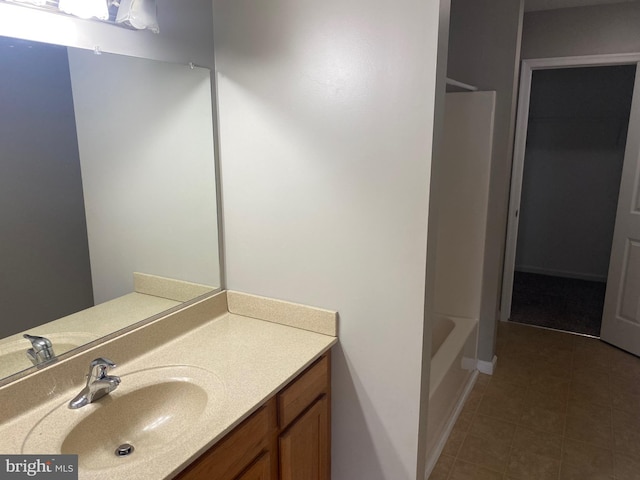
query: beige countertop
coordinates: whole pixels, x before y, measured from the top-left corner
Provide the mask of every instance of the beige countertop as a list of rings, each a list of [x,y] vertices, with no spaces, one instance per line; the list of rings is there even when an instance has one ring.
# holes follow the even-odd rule
[[[58,443],[44,437],[58,434],[52,418],[58,418],[58,431],[69,431],[69,423],[76,423],[100,407],[101,400],[76,410],[60,408],[78,393],[90,359],[104,355],[119,364],[111,373],[122,377],[121,385],[109,395],[114,399],[132,392],[144,375],[140,370],[169,366],[192,366],[207,373],[203,377],[212,400],[198,419],[197,427],[184,431],[176,440],[147,455],[144,449],[137,449],[130,457],[113,458],[113,467],[106,470],[83,469],[81,459],[79,476],[81,480],[110,478],[127,479],[154,479],[171,478],[231,430],[321,355],[337,342],[336,329],[337,313],[233,292],[222,292],[213,297],[90,350],[34,375],[0,388],[0,405],[6,407],[0,415],[0,454],[60,454]],[[52,426],[43,437],[34,439],[33,432],[40,428],[44,417]],[[32,451],[42,445],[50,445],[49,451]],[[56,417],[46,415],[56,409],[62,413]],[[151,348],[144,349],[146,342]]]

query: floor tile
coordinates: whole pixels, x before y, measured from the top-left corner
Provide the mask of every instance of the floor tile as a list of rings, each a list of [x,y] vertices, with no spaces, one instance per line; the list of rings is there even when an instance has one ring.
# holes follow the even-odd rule
[[[563,463],[562,462],[560,471],[559,480],[614,480],[613,476],[594,471],[585,465],[571,465]]]
[[[516,429],[516,425],[515,424],[478,414],[474,419],[468,433],[484,439],[488,441],[506,441],[510,442],[514,437]]]
[[[613,438],[611,416],[610,409],[607,408],[596,415],[588,415],[579,410],[569,410],[567,417],[565,431],[565,436],[571,439],[581,441],[595,445],[610,448],[613,443]]]
[[[612,390],[608,384],[601,384],[595,383],[587,384],[576,382],[572,382],[570,388],[570,392],[569,396],[570,400],[579,401],[587,400],[592,403],[602,406],[610,407],[612,403]]]
[[[456,458],[442,454],[439,458],[434,468],[429,477],[429,480],[447,480],[453,468],[453,466]]]
[[[540,365],[540,372],[548,376],[559,377],[565,379],[571,378],[572,372],[572,364],[567,361],[563,360],[548,360]]]
[[[468,433],[458,453],[458,459],[496,471],[503,473],[506,469],[510,452],[512,439],[497,439],[489,440]]]
[[[634,457],[640,457],[640,424],[638,413],[634,413],[613,409],[612,412],[613,427],[614,443],[613,448],[616,454],[623,454]]]
[[[590,385],[609,385],[609,370],[585,367],[581,365],[574,365],[571,375],[571,380],[574,382]]]
[[[479,390],[472,390],[467,399],[465,405],[467,412],[475,413],[479,406],[483,396],[483,392]]]
[[[637,357],[616,348],[612,348],[611,357],[611,373],[616,376],[629,380],[631,382],[635,382],[640,381],[640,363]]]
[[[616,480],[637,480],[640,476],[640,458],[624,455],[614,454],[614,471]]]
[[[474,417],[475,413],[468,411],[463,410],[458,417],[455,425],[468,432],[469,427],[470,427]]]
[[[620,375],[620,372],[612,371],[610,376],[610,380],[611,390],[613,393],[622,392],[631,394],[636,395],[640,395],[640,381],[636,379],[630,379],[624,376]],[[639,362],[640,360],[634,359]]]
[[[598,340],[543,330],[526,326],[500,324],[498,328],[498,368],[493,376],[480,375],[467,405],[457,421],[443,454],[430,478],[438,480],[640,480],[640,359],[620,351]]]
[[[558,460],[562,459],[562,436],[536,431],[522,426],[518,426],[513,441],[512,450],[512,454],[520,452],[530,452],[542,456]]]
[[[628,391],[619,390],[613,393],[612,398],[612,404],[613,408],[625,411],[630,413],[635,414],[640,411],[640,395],[636,395],[628,392]]]
[[[613,450],[617,453],[635,457],[640,457],[640,434],[636,432],[626,432],[614,431],[613,435],[614,437],[614,443]]]
[[[630,412],[626,410],[622,410],[614,408],[612,410],[612,418],[614,431],[619,430],[623,430],[628,429],[634,431],[640,431],[640,412]]]
[[[503,476],[502,474],[483,467],[459,460],[454,463],[454,467],[449,480],[502,480]]]
[[[576,441],[569,439],[565,439],[562,461],[563,465],[574,467],[573,471],[578,469],[585,474],[594,475],[598,475],[604,477],[609,477],[614,475],[613,464],[613,455],[612,450],[595,446],[582,442]]]
[[[523,413],[518,424],[529,427],[534,430],[546,432],[554,434],[563,434],[566,416],[562,411],[545,408],[536,405],[530,404],[524,408]]]
[[[525,394],[514,397],[501,393],[491,393],[487,391],[484,395],[478,410],[478,414],[489,416],[507,421],[514,422],[518,421],[522,415],[525,402]]]
[[[443,449],[442,454],[455,457],[458,453],[466,437],[468,428],[460,425],[456,422]]]
[[[482,394],[486,389],[489,384],[491,379],[491,375],[479,374],[477,378],[476,382],[473,388],[473,391],[476,392],[476,391]]]
[[[495,395],[503,395],[514,398],[525,398],[529,380],[527,380],[527,385],[523,385],[516,382],[510,382],[511,379],[505,376],[495,376],[485,389],[484,394]]]
[[[520,364],[516,364],[505,361],[504,363],[498,363],[498,364],[494,373],[494,378],[491,383],[495,381],[503,381],[523,386],[528,386],[532,375],[532,372],[528,365]]]
[[[521,480],[557,480],[559,475],[560,465],[560,461],[555,459],[539,455],[529,451],[519,451],[510,456],[507,473],[508,477]]]
[[[605,365],[609,365],[613,360],[613,353],[614,347],[611,346],[597,339],[580,336],[576,336],[574,342],[574,353],[580,357],[590,357],[590,359],[585,358],[586,361],[593,361]]]
[[[530,387],[527,391],[526,406],[537,406],[545,409],[557,411],[562,413],[566,413],[569,394],[569,383],[554,384],[552,379],[547,382],[543,382]]]
[[[574,352],[573,359],[574,365],[584,368],[596,370],[608,370],[611,364],[609,355],[602,352],[599,353],[585,350],[577,350]]]

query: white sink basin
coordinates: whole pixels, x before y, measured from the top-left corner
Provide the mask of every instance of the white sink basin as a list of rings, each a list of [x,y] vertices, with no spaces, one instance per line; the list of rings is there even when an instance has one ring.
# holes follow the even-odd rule
[[[108,395],[91,404],[75,410],[68,409],[68,399],[45,416],[29,433],[23,444],[22,454],[79,454],[79,470],[109,470],[108,478],[118,478],[115,469],[129,467],[132,462],[149,461],[166,454],[176,445],[189,440],[192,432],[197,432],[205,411],[217,410],[225,398],[224,386],[216,375],[208,371],[193,366],[167,366],[133,372],[121,376],[121,385]],[[123,444],[133,445],[134,449],[129,455],[119,457],[114,451]],[[117,368],[109,374],[117,375]]]

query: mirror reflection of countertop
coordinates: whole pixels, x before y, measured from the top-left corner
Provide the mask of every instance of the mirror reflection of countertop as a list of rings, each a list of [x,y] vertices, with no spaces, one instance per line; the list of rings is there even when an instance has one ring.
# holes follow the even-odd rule
[[[0,403],[6,407],[0,417],[0,451],[6,454],[39,454],[74,453],[69,449],[84,450],[79,462],[80,480],[104,478],[133,479],[152,479],[171,478],[215,443],[337,342],[337,313],[239,293],[225,291],[62,362],[46,370],[0,388]],[[119,365],[109,373],[122,377],[121,385],[107,397],[77,410],[69,410],[65,405],[79,391],[90,360],[99,356],[108,357]],[[117,458],[113,452],[119,441],[128,441],[139,446],[129,457]],[[110,418],[115,426],[106,434],[96,427]]]
[[[25,353],[31,346],[30,342],[22,337],[24,333],[48,338],[52,342],[54,351],[57,356],[175,307],[214,289],[214,287],[134,272],[133,277],[135,291],[92,307],[7,337],[0,339],[0,379],[13,375],[33,366]]]

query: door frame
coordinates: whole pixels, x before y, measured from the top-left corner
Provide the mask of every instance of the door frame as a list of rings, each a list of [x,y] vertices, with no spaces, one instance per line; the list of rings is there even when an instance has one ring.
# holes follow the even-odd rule
[[[640,60],[640,53],[627,53],[623,54],[611,54],[531,59],[522,60],[521,67],[512,168],[505,249],[503,268],[503,277],[500,307],[500,320],[505,321],[509,320],[511,313],[519,216],[522,187],[530,101],[532,74],[534,70],[596,66],[608,66],[637,64]]]

